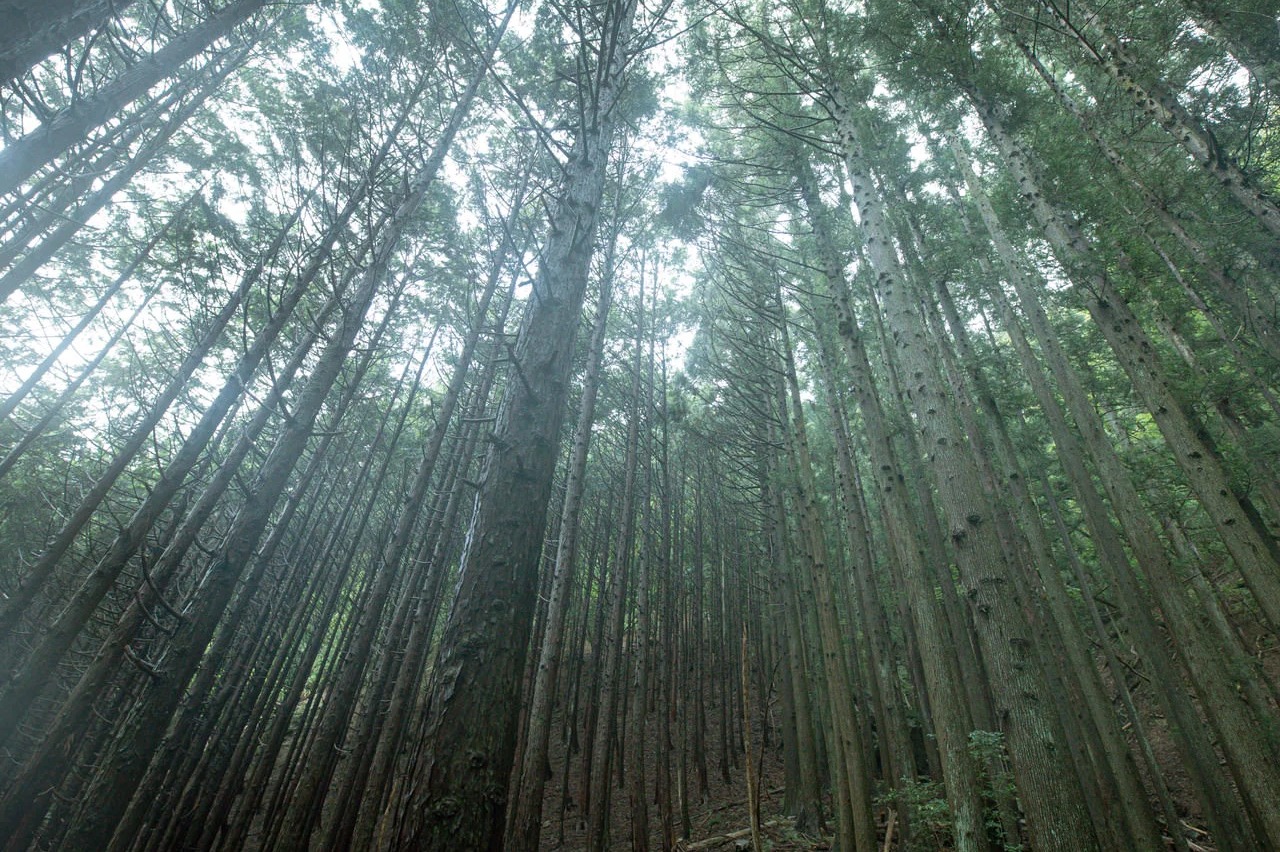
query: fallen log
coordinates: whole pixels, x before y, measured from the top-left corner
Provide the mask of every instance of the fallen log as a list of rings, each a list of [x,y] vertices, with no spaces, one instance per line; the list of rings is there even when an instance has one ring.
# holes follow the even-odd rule
[[[753,829],[750,827],[693,842],[682,840],[677,842],[676,847],[677,852],[697,852],[701,850],[713,849],[741,839],[750,838]],[[781,820],[773,819],[762,824],[761,828],[773,827],[780,824]]]

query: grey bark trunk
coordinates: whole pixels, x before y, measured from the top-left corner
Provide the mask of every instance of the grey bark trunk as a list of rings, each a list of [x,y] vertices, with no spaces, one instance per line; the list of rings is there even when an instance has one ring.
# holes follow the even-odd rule
[[[886,318],[894,336],[894,350],[906,374],[910,375],[909,400],[934,476],[961,579],[966,588],[1001,727],[1006,739],[1032,844],[1037,849],[1071,852],[1098,848],[1079,784],[1061,774],[1059,766],[1066,755],[1063,731],[1051,711],[1045,678],[1038,670],[1010,573],[1012,569],[1001,549],[990,505],[968,451],[963,433],[940,378],[896,258],[855,119],[838,91],[833,104],[840,131],[840,144],[853,184],[854,196],[866,238],[867,255],[876,276],[876,289],[885,303]]]
[[[565,488],[565,496],[542,646],[539,652],[532,694],[529,700],[527,746],[522,760],[520,778],[515,779],[516,799],[507,843],[512,852],[536,852],[539,846],[546,781],[546,764],[550,741],[552,701],[557,689],[569,590],[575,574],[582,504],[586,483],[586,468],[603,360],[603,350],[613,284],[612,262],[606,262],[590,347],[590,362],[585,376]]]
[[[512,373],[508,393],[499,411],[465,548],[456,599],[446,627],[427,713],[424,759],[417,770],[408,813],[392,848],[463,846],[478,849],[501,849],[518,720],[518,700],[533,615],[538,569],[577,332],[620,97],[629,55],[634,5],[624,1],[605,9],[610,26],[601,48],[595,96],[565,168],[565,181],[534,283],[531,301],[511,357]]]

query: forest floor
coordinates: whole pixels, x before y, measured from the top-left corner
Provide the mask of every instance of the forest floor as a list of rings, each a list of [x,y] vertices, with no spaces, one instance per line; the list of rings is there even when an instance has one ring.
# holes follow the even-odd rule
[[[670,786],[677,851],[684,852],[725,852],[751,849],[750,828],[744,755],[733,747],[722,757],[717,724],[707,725],[707,787],[701,792],[693,759],[682,769],[689,774],[689,832],[682,831],[678,757],[672,761]],[[550,758],[552,772],[543,808],[544,822],[541,847],[544,852],[565,852],[587,848],[585,819],[580,807],[583,754],[569,751],[560,737],[553,734]],[[759,778],[762,848],[768,852],[835,849],[831,823],[822,837],[798,834],[792,821],[781,814],[785,775],[775,731],[774,741],[764,748],[758,737],[754,748]],[[1152,744],[1164,768],[1183,823],[1181,828],[1195,850],[1211,852],[1215,847],[1203,828],[1204,822],[1189,791],[1189,781],[1180,766],[1165,722],[1144,694],[1139,700],[1141,711],[1147,717]],[[656,724],[651,712],[645,746],[645,767],[650,849],[664,849],[655,782],[659,773]],[[631,780],[620,776],[615,767],[610,799],[610,849],[620,852],[631,849],[631,810],[626,784]],[[880,843],[885,843],[887,810],[878,807]],[[931,848],[928,839],[917,838],[911,849]],[[710,719],[719,720],[719,708],[708,707]],[[562,731],[558,717],[552,731]],[[721,760],[728,759],[727,773],[722,769]],[[897,848],[899,840],[895,837],[890,848]],[[830,801],[823,803],[829,817]],[[944,852],[949,847],[942,845],[935,852]],[[565,758],[571,762],[566,776]]]
[[[706,788],[701,790],[693,757],[682,768],[678,757],[672,759],[670,786],[677,851],[684,852],[751,850],[746,774],[740,743],[732,743],[726,752],[720,741],[721,709],[714,700],[707,703]],[[583,754],[569,750],[559,735],[563,721],[555,714],[550,759],[552,772],[543,806],[542,852],[564,852],[586,848],[586,826],[580,806]],[[836,847],[830,822],[823,836],[802,836],[782,813],[784,771],[775,718],[771,716],[772,742],[761,743],[761,719],[752,719],[757,736],[753,751],[759,778],[759,807],[764,850],[828,850]],[[1195,852],[1214,852],[1215,846],[1192,793],[1191,782],[1182,767],[1166,721],[1136,673],[1128,684],[1134,695],[1182,823],[1178,828]],[[664,849],[655,782],[660,772],[656,715],[651,708],[645,746],[645,771],[650,849]],[[626,783],[615,767],[610,800],[610,848],[619,852],[631,849],[631,810]],[[1258,653],[1271,683],[1280,682],[1280,652]],[[879,806],[879,842],[887,848],[899,848],[900,832],[887,844],[886,833],[894,830],[886,821],[887,809]],[[682,831],[679,777],[682,771],[687,773],[689,831]],[[945,844],[934,849],[929,839],[918,836],[909,848],[945,852]],[[1247,636],[1251,647],[1270,649],[1269,640],[1259,636]],[[1108,671],[1102,669],[1107,689],[1113,689]],[[1166,836],[1167,849],[1175,848],[1170,837]],[[823,804],[829,816],[830,801]]]
[[[675,848],[689,852],[750,849],[750,822],[744,769],[740,763],[730,769],[731,783],[726,785],[714,766],[710,772],[707,797],[702,801],[694,791],[689,804],[691,831]],[[783,771],[778,754],[766,754],[762,764],[763,773],[760,796],[760,814],[763,848],[767,850],[827,850],[833,848],[833,839],[828,836],[814,837],[798,834],[790,820],[781,816]],[[586,828],[575,805],[565,810],[563,834],[560,825],[561,791],[557,785],[548,798],[543,812],[551,816],[544,824],[542,849],[547,850],[578,850],[586,847]],[[610,805],[611,849],[630,850],[631,810],[626,790],[619,787],[615,776]],[[659,813],[655,800],[652,773],[647,773],[648,804],[651,849],[663,849]],[[681,837],[679,801],[675,805],[675,835]],[[571,797],[579,794],[572,778],[570,782]],[[560,772],[563,768],[561,758],[553,761]]]
[[[697,771],[692,760],[685,769],[690,775],[688,812],[691,830],[683,837],[678,778],[681,766],[671,766],[671,791],[678,850],[717,852],[750,848],[750,818],[747,802],[746,774],[742,754],[729,752],[727,778],[720,765],[721,752],[715,724],[707,726],[707,785],[705,793],[698,790]],[[582,753],[570,753],[558,736],[554,736],[550,755],[552,774],[543,808],[544,820],[541,848],[546,852],[564,852],[586,848],[586,825],[579,804],[582,800],[581,779]],[[835,847],[831,836],[808,836],[797,833],[792,822],[781,815],[784,775],[781,754],[775,742],[763,750],[757,741],[756,750],[763,850],[828,850]],[[615,768],[610,799],[610,849],[631,850],[631,808],[625,783],[630,779],[620,778]],[[645,750],[647,804],[651,850],[663,849],[662,830],[655,786],[659,771],[656,746],[658,741],[651,713],[648,741]],[[567,792],[563,788],[566,756],[570,761]]]

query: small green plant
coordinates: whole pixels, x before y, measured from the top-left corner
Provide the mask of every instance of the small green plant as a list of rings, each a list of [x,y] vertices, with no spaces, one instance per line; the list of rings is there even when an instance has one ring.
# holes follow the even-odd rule
[[[881,804],[890,807],[906,806],[908,823],[910,827],[906,849],[910,852],[931,852],[950,847],[952,838],[952,819],[942,783],[928,780],[909,780],[902,788],[889,791],[877,798]]]
[[[1018,840],[1016,820],[1018,808],[1016,787],[1008,760],[1003,732],[975,730],[969,734],[969,751],[982,775],[982,793],[984,800],[984,826],[992,846],[1005,852],[1022,852],[1023,848]]]

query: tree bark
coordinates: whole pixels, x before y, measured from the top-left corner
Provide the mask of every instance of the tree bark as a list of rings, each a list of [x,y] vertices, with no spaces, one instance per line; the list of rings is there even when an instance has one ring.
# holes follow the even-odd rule
[[[843,347],[867,437],[877,489],[883,502],[888,532],[895,549],[897,572],[907,591],[905,606],[918,640],[918,654],[922,667],[949,802],[952,812],[954,837],[958,850],[983,850],[987,848],[977,772],[967,746],[971,723],[957,669],[956,654],[943,614],[935,603],[934,585],[928,578],[924,562],[926,545],[920,540],[919,525],[902,479],[891,427],[873,379],[873,374],[852,309],[848,283],[830,230],[829,215],[810,176],[802,175],[801,187],[818,243],[824,277],[834,302],[836,329]]]
[[[586,485],[586,469],[603,361],[603,350],[614,277],[612,261],[607,261],[600,285],[600,293],[589,351],[589,365],[585,376],[565,487],[566,491],[542,645],[539,651],[536,673],[528,708],[529,723],[525,753],[520,762],[520,777],[512,780],[516,796],[507,843],[512,852],[535,852],[539,848],[551,729],[552,701],[557,689],[565,628],[568,593],[575,574],[582,504]]]
[[[500,849],[518,724],[518,695],[531,626],[537,573],[577,331],[627,59],[634,6],[624,1],[608,7],[611,32],[600,48],[607,60],[598,70],[599,89],[565,168],[565,182],[534,283],[530,305],[511,356],[512,382],[497,419],[464,554],[457,596],[446,628],[426,719],[426,755],[418,768],[407,817],[391,848],[463,846],[478,849]]]
[[[1006,738],[1032,845],[1038,849],[1078,852],[1098,848],[1079,784],[1061,774],[1060,763],[1066,756],[1064,734],[1050,707],[1047,683],[1038,668],[1012,580],[1010,567],[999,543],[991,507],[965,444],[964,435],[942,383],[894,252],[856,120],[838,89],[832,103],[865,239],[867,252],[892,335],[894,350],[910,380],[908,400],[932,470],[962,582],[967,592],[1002,731]]]

